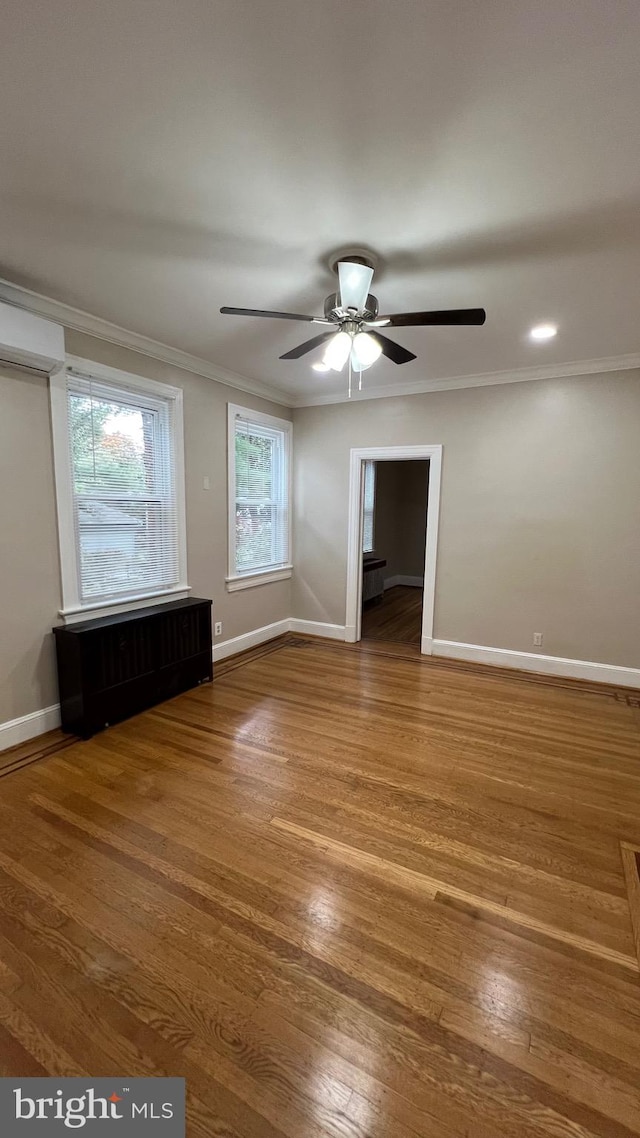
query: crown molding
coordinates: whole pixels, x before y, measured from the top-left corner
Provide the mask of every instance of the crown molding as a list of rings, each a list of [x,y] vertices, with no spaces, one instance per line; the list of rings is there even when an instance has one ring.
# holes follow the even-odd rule
[[[515,368],[511,370],[443,378],[426,379],[409,383],[392,384],[376,387],[368,387],[361,392],[354,392],[350,400],[346,393],[332,394],[311,394],[307,397],[292,398],[292,405],[297,408],[347,402],[351,403],[376,399],[503,384],[572,377],[582,377],[592,374],[608,373],[640,368],[640,352],[616,356],[529,367]]]
[[[117,325],[99,317],[4,279],[0,277],[0,301],[17,307],[75,330],[115,344],[199,376],[207,378],[289,408],[292,404],[291,396],[279,389],[222,368],[198,357]]]
[[[295,395],[220,367],[211,362],[122,327],[104,319],[4,279],[0,277],[0,300],[75,330],[120,346],[196,375],[201,376],[289,408],[351,402],[528,381],[582,376],[640,368],[640,352],[617,356],[511,369],[497,372],[438,378],[366,388],[349,399],[346,393],[325,394],[321,392]]]

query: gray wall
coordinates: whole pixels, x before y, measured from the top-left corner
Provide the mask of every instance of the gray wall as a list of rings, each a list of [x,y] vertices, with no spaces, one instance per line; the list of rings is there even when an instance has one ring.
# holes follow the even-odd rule
[[[349,449],[355,447],[407,444],[444,444],[435,613],[435,638],[531,652],[534,631],[544,632],[542,653],[632,667],[640,667],[640,372],[630,371],[615,374],[520,383],[298,409],[294,415],[296,442],[296,497],[294,615],[301,619],[345,624]]]
[[[288,580],[227,595],[226,403],[233,401],[286,418],[291,414],[281,407],[98,340],[72,332],[67,335],[68,352],[184,388],[189,579],[194,595],[212,596],[227,639],[289,616],[344,625],[349,448],[353,446],[443,443],[444,453],[434,635],[438,638],[531,651],[533,631],[544,632],[543,653],[635,667],[640,667],[640,376],[639,372],[523,383],[303,409],[295,411],[295,567],[292,600]],[[5,368],[0,381],[0,723],[40,709],[57,701],[51,629],[61,604],[47,383]],[[211,491],[201,488],[205,474],[211,478]]]
[[[374,532],[375,552],[387,561],[387,566],[382,570],[384,580],[397,575],[424,577],[427,495],[429,463],[425,461],[409,460],[405,461],[384,461],[376,463],[376,492],[374,518]]]
[[[18,371],[0,369],[0,724],[58,702],[51,626],[60,622],[61,597],[48,391],[47,381]],[[215,619],[223,621],[223,640],[290,616],[290,580],[227,594],[224,581],[227,571],[227,402],[237,403],[290,420],[292,414],[285,408],[108,343],[69,330],[65,336],[68,353],[184,388],[188,577],[194,595],[214,598]],[[211,490],[203,490],[203,477],[210,477]]]

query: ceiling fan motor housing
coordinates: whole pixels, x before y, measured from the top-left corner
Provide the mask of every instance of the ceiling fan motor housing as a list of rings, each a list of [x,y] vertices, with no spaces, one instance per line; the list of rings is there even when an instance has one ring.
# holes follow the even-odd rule
[[[325,318],[337,322],[344,318],[344,311],[340,305],[340,299],[338,293],[333,293],[326,297],[324,304],[324,314]],[[372,294],[368,294],[366,302],[366,308],[359,316],[362,320],[367,321],[376,319],[379,310],[378,299]]]

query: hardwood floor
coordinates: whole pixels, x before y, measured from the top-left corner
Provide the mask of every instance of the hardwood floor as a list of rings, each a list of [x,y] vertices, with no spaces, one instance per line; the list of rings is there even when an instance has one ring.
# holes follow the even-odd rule
[[[384,593],[381,600],[367,605],[363,608],[361,634],[363,639],[367,639],[414,644],[420,644],[421,636],[422,608],[423,593],[420,588],[396,585]]]
[[[10,748],[0,751],[0,778],[5,776],[48,755],[67,748],[75,742],[75,738],[66,734],[58,728]]]
[[[630,910],[630,914],[637,956],[640,962],[640,849],[625,842],[621,842],[621,853],[625,874]]]
[[[189,1134],[209,1138],[623,1138],[640,1134],[640,983],[619,842],[640,849],[640,712],[624,694],[388,654],[296,639],[236,663],[210,684],[5,777],[0,784],[0,1074],[184,1075],[187,1079]]]

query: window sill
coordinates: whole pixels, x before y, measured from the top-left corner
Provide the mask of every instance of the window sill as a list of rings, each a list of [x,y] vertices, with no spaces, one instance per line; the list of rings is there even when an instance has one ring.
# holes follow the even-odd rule
[[[273,570],[260,570],[256,572],[233,576],[226,578],[226,587],[228,592],[233,592],[252,587],[268,584],[290,578],[292,575],[293,565],[287,565]]]
[[[58,611],[65,624],[72,624],[105,616],[115,615],[158,604],[165,600],[177,600],[187,598],[191,590],[189,586],[184,585],[173,589],[152,593],[147,593],[119,600],[100,602],[91,605],[71,607]]]

